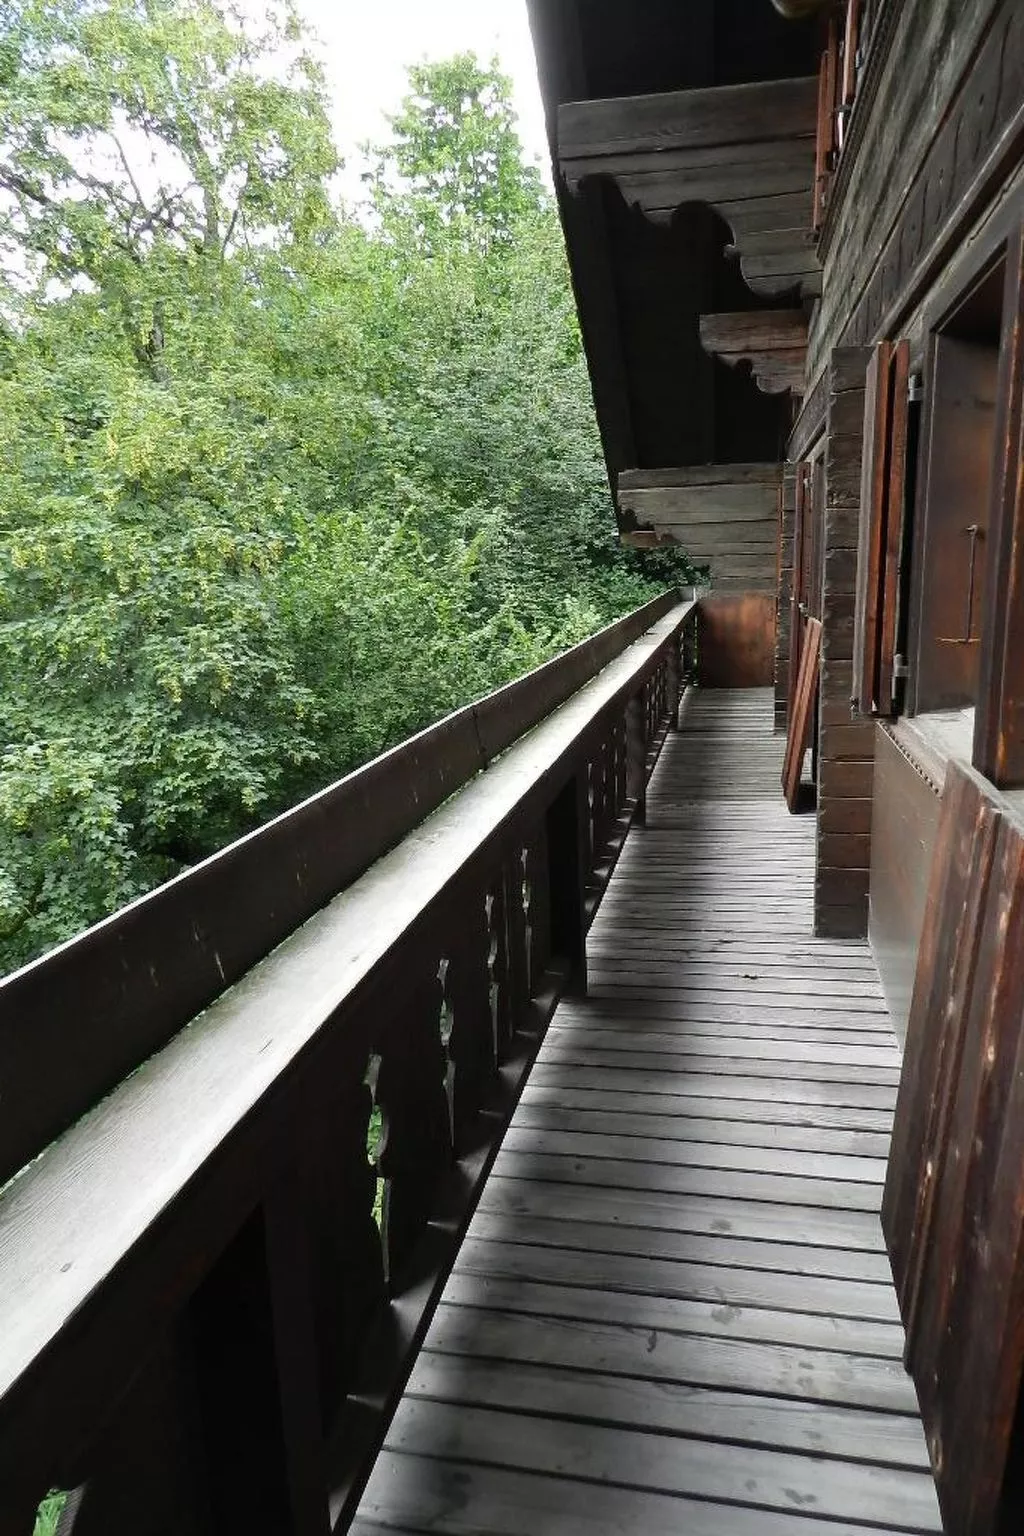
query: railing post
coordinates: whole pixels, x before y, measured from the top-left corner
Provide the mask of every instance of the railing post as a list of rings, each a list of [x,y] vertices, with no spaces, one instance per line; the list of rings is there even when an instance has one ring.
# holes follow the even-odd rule
[[[626,712],[626,798],[634,803],[633,822],[643,824],[646,820],[646,767],[647,745],[645,691],[641,690],[629,700]]]
[[[588,814],[586,765],[570,778],[549,808],[546,819],[549,883],[551,959],[567,968],[566,991],[586,992],[586,886],[588,871]]]
[[[666,697],[669,729],[675,731],[679,729],[679,708],[682,689],[682,668],[680,650],[680,636],[673,636],[669,643],[666,664]]]
[[[190,1309],[210,1511],[214,1530],[235,1529],[270,1536],[328,1536],[327,1490],[317,1455],[319,1432],[304,1258],[295,1249],[279,1218],[287,1216],[287,1192],[275,1190],[270,1198],[277,1210],[257,1209],[233,1239],[195,1295]],[[295,1279],[288,1283],[286,1249],[290,1250]],[[297,1326],[302,1337],[288,1333],[291,1323]]]

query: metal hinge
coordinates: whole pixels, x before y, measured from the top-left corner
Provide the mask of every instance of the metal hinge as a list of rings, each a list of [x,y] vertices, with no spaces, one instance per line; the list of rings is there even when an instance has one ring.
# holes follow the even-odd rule
[[[894,656],[893,671],[893,675],[894,679],[905,679],[908,675],[908,666],[906,658],[902,654],[898,653]]]
[[[924,394],[923,376],[919,373],[913,373],[909,376],[908,383],[908,399],[911,403],[922,401]]]

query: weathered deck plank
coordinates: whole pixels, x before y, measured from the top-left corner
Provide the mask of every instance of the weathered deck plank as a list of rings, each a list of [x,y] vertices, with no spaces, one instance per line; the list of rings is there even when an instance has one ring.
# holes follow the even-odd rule
[[[913,1387],[901,1367],[902,1333],[877,1216],[900,1064],[868,947],[811,938],[814,823],[788,817],[778,789],[782,741],[772,736],[772,693],[761,691],[688,696],[681,734],[670,737],[648,793],[648,824],[630,836],[589,938],[590,992],[559,1007],[366,1491],[354,1529],[543,1536],[549,1533],[687,1532],[689,1536],[802,1536],[941,1530]]]

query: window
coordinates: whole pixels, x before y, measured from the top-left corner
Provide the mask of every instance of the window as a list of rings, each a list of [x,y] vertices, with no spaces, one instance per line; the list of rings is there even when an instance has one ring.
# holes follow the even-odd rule
[[[951,314],[932,333],[926,367],[921,476],[912,595],[908,704],[912,713],[973,707],[978,699],[983,621],[986,609],[992,470],[994,456],[1005,260],[1000,259],[981,276]]]

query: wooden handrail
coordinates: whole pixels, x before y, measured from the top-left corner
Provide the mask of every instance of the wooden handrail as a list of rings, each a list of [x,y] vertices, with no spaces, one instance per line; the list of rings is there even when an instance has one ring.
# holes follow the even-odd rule
[[[528,674],[442,720],[73,939],[0,983],[0,1185],[260,960],[511,744],[584,685],[679,601],[669,592]]]
[[[13,1181],[0,1199],[0,1531],[30,1534],[34,1507],[49,1486],[81,1489],[83,1527],[133,1533],[147,1499],[183,1509],[182,1528],[234,1529],[325,1534],[350,1508],[555,1002],[564,989],[585,984],[585,931],[596,883],[606,877],[679,699],[681,643],[695,605],[659,603],[419,738],[361,773],[378,795],[407,786],[407,835],[385,805],[380,857],[366,828],[352,827],[362,871],[267,954],[287,899],[262,923],[262,959],[155,1052]],[[260,903],[238,883],[254,877],[253,845],[261,836],[274,873],[296,869],[278,822],[151,898],[121,916],[134,943],[164,909],[179,926],[189,890],[227,930]],[[331,835],[335,875],[346,859],[336,818],[366,815],[365,793],[334,788],[291,821],[311,857],[317,836]],[[78,941],[84,976],[130,952],[117,918]],[[49,962],[66,988],[75,944],[33,969],[32,987]],[[384,1123],[376,1170],[367,1161],[367,1132],[374,1112]],[[210,903],[237,887],[242,912],[217,914]],[[381,1235],[372,1213],[376,1176],[384,1182]],[[464,748],[467,728],[479,740],[475,756]],[[196,994],[184,978],[175,1005]]]

